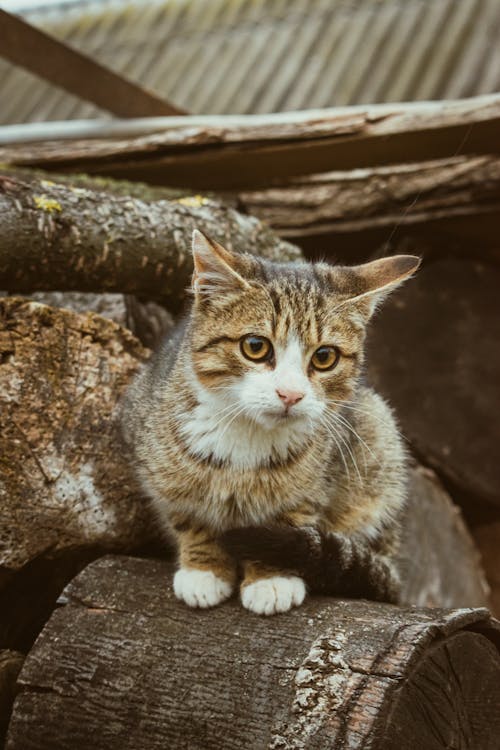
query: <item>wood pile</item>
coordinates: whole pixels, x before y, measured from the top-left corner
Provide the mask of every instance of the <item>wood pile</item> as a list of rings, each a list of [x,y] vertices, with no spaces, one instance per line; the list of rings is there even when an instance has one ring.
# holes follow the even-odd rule
[[[475,102],[346,110],[321,118],[248,126],[191,126],[135,138],[10,146],[0,153],[0,255],[0,439],[0,734],[8,728],[6,748],[121,747],[413,748],[415,739],[431,750],[454,746],[495,749],[497,740],[500,630],[483,606],[500,610],[500,472],[497,458],[499,390],[498,355],[500,172],[498,148],[500,97],[482,97]],[[302,608],[271,620],[251,616],[232,602],[210,612],[192,612],[176,601],[171,590],[171,569],[146,502],[135,483],[116,426],[121,392],[182,307],[190,275],[189,235],[195,225],[228,246],[283,260],[321,255],[353,262],[403,248],[424,256],[423,269],[378,315],[369,337],[368,378],[394,405],[414,458],[402,569],[405,586],[403,607],[314,597]],[[115,182],[116,176],[169,186],[167,190]],[[74,292],[96,294],[84,313]],[[91,309],[111,307],[118,324]],[[31,171],[28,166],[66,172],[65,177]]]

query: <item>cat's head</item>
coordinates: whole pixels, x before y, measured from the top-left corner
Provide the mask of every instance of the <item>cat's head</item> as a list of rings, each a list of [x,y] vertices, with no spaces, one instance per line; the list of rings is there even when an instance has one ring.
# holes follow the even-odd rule
[[[323,263],[275,263],[249,255],[230,252],[196,230],[193,236],[194,271],[192,284],[195,297],[191,330],[191,359],[199,390],[214,397],[214,407],[234,404],[241,416],[268,428],[300,422],[315,423],[326,409],[337,410],[338,406],[351,398],[360,374],[366,326],[375,308],[386,295],[414,272],[420,263],[418,257],[402,255],[385,258],[353,267],[333,266]]]

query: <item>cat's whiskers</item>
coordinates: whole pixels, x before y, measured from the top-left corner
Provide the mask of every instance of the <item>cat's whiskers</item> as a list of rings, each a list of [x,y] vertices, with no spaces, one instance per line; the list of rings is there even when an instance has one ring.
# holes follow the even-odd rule
[[[214,447],[213,452],[214,456],[218,456],[218,450],[221,443],[222,439],[230,426],[246,409],[245,405],[241,406],[237,406],[235,413],[230,417],[228,422],[223,429],[218,437]]]
[[[352,406],[353,401],[337,401],[333,399],[327,399],[327,403],[342,408],[348,409],[352,411],[357,412],[364,416],[367,416],[379,423],[383,427],[391,426],[391,429],[395,429],[394,420],[382,419],[376,416],[372,411],[363,409],[358,406]],[[400,430],[396,427],[397,435],[407,442],[409,442],[408,440]]]
[[[216,414],[219,418],[214,424],[210,424],[208,432],[214,432],[219,426],[222,423],[231,416],[233,412],[239,408],[239,404],[235,403],[231,403],[223,409]]]
[[[322,414],[320,418],[320,422],[326,429],[328,435],[332,438],[335,443],[337,447],[343,463],[346,473],[349,486],[351,481],[351,477],[348,465],[342,449],[342,447],[337,438],[341,436],[334,426],[329,423],[326,418],[326,414]],[[343,442],[345,442],[342,437]]]
[[[380,465],[380,461],[376,455],[367,444],[363,438],[357,432],[347,418],[336,412],[330,412],[331,416],[338,420],[358,439],[361,444],[368,452],[376,462]],[[366,470],[366,455],[364,456],[365,466],[365,472]]]
[[[358,477],[359,483],[363,485],[363,480],[356,460],[354,454],[348,441],[342,434],[341,431],[336,429],[340,424],[342,427],[342,423],[340,423],[333,418],[333,413],[326,412],[324,415],[326,422],[330,428],[335,429],[337,434],[342,441],[350,457]]]

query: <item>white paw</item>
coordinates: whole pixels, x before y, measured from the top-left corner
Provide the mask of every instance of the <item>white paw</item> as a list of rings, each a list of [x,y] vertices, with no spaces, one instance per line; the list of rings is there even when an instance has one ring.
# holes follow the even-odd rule
[[[175,595],[189,606],[205,608],[215,606],[229,597],[232,593],[232,589],[231,585],[214,574],[213,572],[194,569],[182,568],[175,573],[173,583]]]
[[[241,592],[241,600],[244,607],[255,613],[269,615],[281,612],[286,612],[294,606],[299,606],[303,602],[306,592],[305,584],[301,578],[294,576],[275,576],[269,578],[261,579],[242,587]]]

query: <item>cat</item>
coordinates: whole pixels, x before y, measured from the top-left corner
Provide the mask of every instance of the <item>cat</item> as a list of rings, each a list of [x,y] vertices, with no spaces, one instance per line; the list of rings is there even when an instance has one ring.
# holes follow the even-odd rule
[[[373,390],[362,383],[363,345],[368,321],[382,298],[415,272],[421,260],[413,256],[394,256],[351,267],[306,262],[278,263],[229,250],[195,230],[193,236],[193,300],[190,312],[130,386],[122,408],[122,427],[142,486],[152,500],[162,524],[177,540],[179,564],[173,583],[175,595],[191,607],[213,607],[231,596],[239,580],[242,606],[255,613],[270,615],[302,604],[307,588],[397,601],[399,584],[394,562],[406,491],[405,451],[390,408]]]

